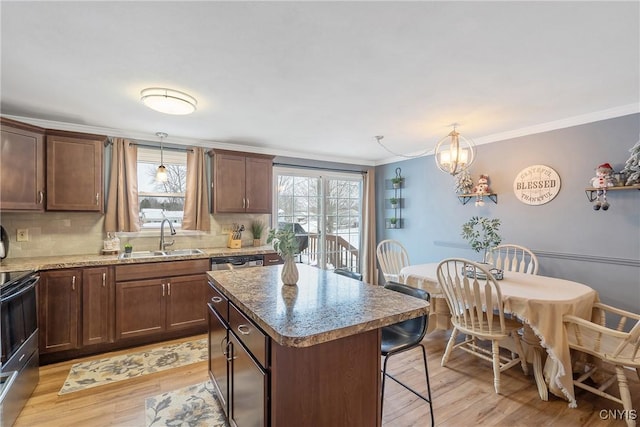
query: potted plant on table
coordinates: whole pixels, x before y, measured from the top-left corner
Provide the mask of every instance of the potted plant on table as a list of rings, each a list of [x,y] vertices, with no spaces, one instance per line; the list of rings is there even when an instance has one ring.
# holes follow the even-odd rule
[[[471,248],[477,252],[484,251],[483,258],[481,262],[485,262],[487,257],[487,252],[501,243],[502,239],[498,232],[500,224],[500,220],[474,216],[468,221],[462,225],[462,237],[469,241]]]
[[[274,249],[284,260],[284,264],[282,268],[281,277],[284,285],[296,285],[298,280],[298,273],[294,257],[299,251],[299,244],[292,226],[284,228],[270,230],[267,239],[267,244],[272,244]]]
[[[253,237],[253,246],[261,246],[262,244],[262,236],[265,226],[264,222],[257,220],[255,220],[251,222],[251,230]]]

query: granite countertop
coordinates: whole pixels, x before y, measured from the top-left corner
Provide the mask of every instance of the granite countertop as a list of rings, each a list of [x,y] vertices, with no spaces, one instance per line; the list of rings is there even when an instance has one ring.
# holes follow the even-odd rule
[[[265,246],[255,247],[251,246],[237,249],[224,248],[198,248],[205,253],[199,254],[146,258],[124,259],[120,259],[118,255],[102,255],[92,254],[37,257],[11,258],[2,260],[0,264],[0,273],[5,272],[29,270],[39,271],[44,270],[98,266],[173,261],[178,260],[201,259],[206,259],[211,257],[224,256],[258,254],[274,253],[273,247],[267,245]]]
[[[298,263],[299,279],[297,286],[283,285],[280,278],[282,265],[234,270],[211,271],[207,273],[224,295],[280,345],[292,347],[306,347],[379,328],[428,313],[428,302],[377,286],[371,285],[324,270]]]

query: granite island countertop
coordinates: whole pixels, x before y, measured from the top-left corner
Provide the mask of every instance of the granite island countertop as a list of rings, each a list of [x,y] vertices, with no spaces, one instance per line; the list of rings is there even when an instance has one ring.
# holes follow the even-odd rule
[[[179,260],[200,259],[204,259],[212,257],[225,256],[275,253],[270,245],[256,247],[250,246],[237,249],[232,249],[224,247],[212,248],[198,248],[204,252],[199,254],[146,258],[120,259],[118,255],[81,254],[79,255],[66,255],[39,257],[31,257],[11,258],[5,259],[0,262],[0,273],[7,272],[29,270],[37,271],[68,268],[75,268],[140,263],[163,262]]]
[[[282,265],[234,270],[211,271],[207,273],[219,290],[234,304],[280,345],[291,347],[306,347],[379,328],[423,315],[428,313],[429,302],[377,286],[371,285],[324,270],[298,263],[299,279],[297,286],[283,285],[280,276]]]

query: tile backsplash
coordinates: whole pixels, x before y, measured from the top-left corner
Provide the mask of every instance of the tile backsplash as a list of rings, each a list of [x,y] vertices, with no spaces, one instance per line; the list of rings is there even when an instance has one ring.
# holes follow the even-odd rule
[[[104,215],[96,213],[72,212],[21,213],[3,212],[0,216],[0,224],[6,229],[9,239],[8,259],[14,258],[65,255],[100,254],[103,248],[103,240],[107,237],[104,228]],[[253,238],[249,230],[251,221],[255,219],[261,220],[266,224],[270,224],[271,215],[226,214],[211,216],[210,232],[178,231],[176,236],[170,236],[168,228],[164,229],[166,241],[176,240],[171,249],[226,247],[228,234],[222,233],[223,227],[236,223],[245,225],[246,231],[242,233],[242,246],[252,246]],[[135,250],[156,250],[159,244],[160,229],[155,229],[137,233],[117,233],[122,246],[126,243],[132,244]],[[17,242],[17,229],[27,230],[28,240]]]

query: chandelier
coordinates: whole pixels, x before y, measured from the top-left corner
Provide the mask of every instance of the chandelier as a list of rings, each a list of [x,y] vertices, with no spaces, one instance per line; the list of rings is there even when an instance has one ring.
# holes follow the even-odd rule
[[[453,124],[454,128],[446,137],[439,141],[435,148],[435,160],[438,168],[444,172],[448,173],[454,176],[463,171],[469,168],[475,159],[475,151],[473,142],[463,137],[456,130],[457,125]]]

